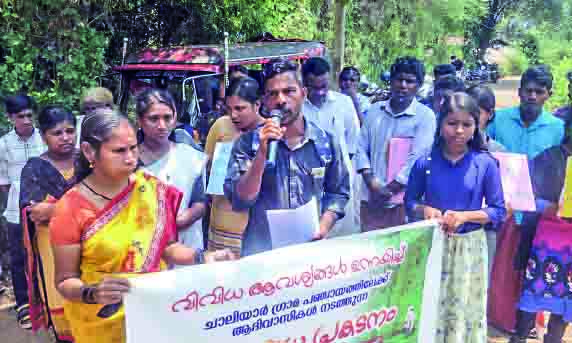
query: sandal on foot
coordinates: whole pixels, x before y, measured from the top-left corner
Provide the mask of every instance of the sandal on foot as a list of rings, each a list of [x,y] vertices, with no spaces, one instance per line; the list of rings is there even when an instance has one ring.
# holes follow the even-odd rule
[[[539,338],[538,333],[536,328],[532,328],[529,333],[528,338],[529,339],[537,339]]]
[[[28,304],[20,306],[16,309],[17,315],[17,319],[19,326],[23,329],[28,330],[32,329],[32,325],[29,312],[29,306]]]

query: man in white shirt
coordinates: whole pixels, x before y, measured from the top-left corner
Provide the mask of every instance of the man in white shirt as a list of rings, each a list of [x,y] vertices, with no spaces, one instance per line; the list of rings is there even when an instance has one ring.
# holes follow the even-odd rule
[[[33,112],[34,104],[32,98],[23,95],[7,97],[6,102],[6,113],[15,128],[0,138],[0,186],[2,191],[9,192],[6,209],[4,215],[7,221],[9,245],[11,260],[10,265],[18,315],[18,323],[22,329],[31,329],[25,268],[26,255],[23,243],[23,231],[20,222],[19,195],[21,170],[30,158],[39,156],[45,151],[46,147],[39,132],[33,127]]]
[[[342,69],[339,76],[339,88],[341,93],[346,95],[351,98],[359,118],[360,122],[360,127],[363,122],[368,110],[371,105],[369,98],[358,92],[358,88],[361,80],[361,74],[357,68],[352,66],[347,66]]]
[[[307,90],[307,97],[304,103],[302,111],[306,119],[313,122],[339,139],[345,164],[350,172],[350,200],[346,208],[346,216],[338,222],[332,231],[330,235],[343,235],[359,232],[359,214],[354,202],[357,197],[355,186],[356,174],[351,161],[356,152],[360,126],[358,115],[351,98],[343,94],[330,90],[330,66],[324,58],[315,57],[307,60],[302,67],[303,82]]]

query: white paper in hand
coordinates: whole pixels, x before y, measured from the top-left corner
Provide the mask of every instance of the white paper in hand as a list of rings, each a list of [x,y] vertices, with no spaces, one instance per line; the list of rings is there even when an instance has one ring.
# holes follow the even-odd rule
[[[305,243],[311,241],[319,228],[319,222],[318,207],[316,199],[312,198],[307,204],[295,209],[290,209],[270,210],[266,211],[268,220],[272,244],[273,249],[279,248],[291,245]]]
[[[207,194],[216,195],[224,195],[223,187],[227,172],[227,169],[233,144],[233,142],[218,142],[215,147],[207,189]]]

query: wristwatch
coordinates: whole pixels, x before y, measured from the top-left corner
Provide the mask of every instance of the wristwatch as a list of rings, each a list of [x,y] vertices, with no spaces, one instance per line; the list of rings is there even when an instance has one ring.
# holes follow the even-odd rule
[[[81,298],[83,303],[88,304],[97,304],[96,300],[95,299],[95,295],[96,287],[92,286],[82,286],[81,291]]]

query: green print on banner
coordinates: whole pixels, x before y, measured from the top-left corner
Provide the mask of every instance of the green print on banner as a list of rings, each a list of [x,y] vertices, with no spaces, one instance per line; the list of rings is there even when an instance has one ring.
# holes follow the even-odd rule
[[[375,329],[361,337],[356,342],[366,341],[375,337],[383,337],[383,342],[400,343],[418,342],[419,320],[421,316],[423,289],[425,278],[425,269],[419,267],[427,265],[433,234],[430,230],[413,230],[399,232],[377,237],[379,250],[382,250],[384,246],[398,246],[403,242],[408,243],[407,256],[401,265],[388,267],[393,271],[391,285],[386,288],[377,288],[371,291],[368,302],[359,309],[364,312],[392,304],[398,308],[397,318],[390,324],[379,329]]]
[[[335,343],[382,342],[403,343],[426,341],[435,335],[436,322],[441,274],[442,234],[434,222],[422,222],[392,229],[306,244],[292,246],[231,262],[197,266],[144,276],[133,280],[133,290],[126,299],[127,342],[147,343],[168,335],[173,343],[186,342],[188,335],[215,342],[230,341],[239,342],[290,343],[294,342],[317,343]],[[153,318],[144,314],[153,312]]]

